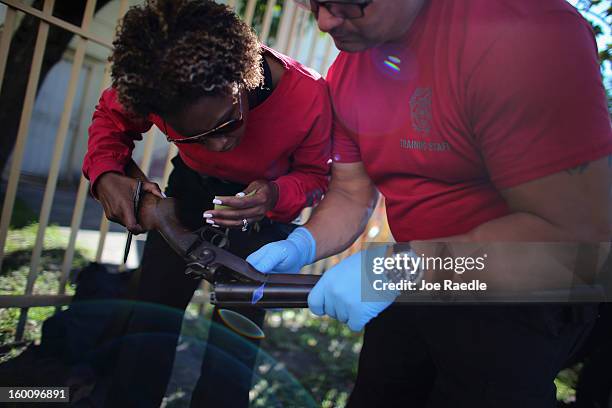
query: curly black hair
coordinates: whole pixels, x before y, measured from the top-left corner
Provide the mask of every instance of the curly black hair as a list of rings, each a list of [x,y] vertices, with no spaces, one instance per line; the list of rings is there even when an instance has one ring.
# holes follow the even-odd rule
[[[163,115],[175,112],[204,95],[233,93],[239,85],[251,90],[260,85],[263,79],[261,68],[261,47],[253,30],[247,25],[228,7],[209,0],[148,0],[144,5],[132,7],[125,15],[118,29],[111,58],[113,87],[117,90],[120,103],[131,113],[145,117],[151,113]]]

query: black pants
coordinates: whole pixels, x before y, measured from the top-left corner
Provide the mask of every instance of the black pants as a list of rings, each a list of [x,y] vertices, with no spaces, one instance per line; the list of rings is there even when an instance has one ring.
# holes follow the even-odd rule
[[[566,360],[588,334],[596,316],[596,306],[523,305],[487,306],[393,305],[366,326],[364,341],[360,356],[357,380],[347,406],[351,408],[367,407],[488,408],[552,408],[556,406],[554,379]]]
[[[166,390],[174,360],[177,341],[181,328],[183,313],[200,282],[184,275],[185,263],[166,243],[157,232],[149,232],[143,255],[135,306],[130,306],[129,321],[122,337],[112,382],[105,405],[109,407],[159,407]],[[215,307],[199,379],[192,395],[191,407],[247,407],[253,367],[257,356],[257,340],[228,336]],[[242,190],[245,186],[202,177],[187,167],[177,156],[173,161],[174,169],[171,174],[166,192],[168,196],[179,198],[181,206],[180,211],[182,222],[195,229],[203,225],[202,212],[213,207],[211,202],[215,195],[233,195]],[[229,251],[244,258],[265,244],[285,238],[293,226],[264,220],[258,232],[252,229],[246,232],[231,230],[229,234]],[[261,326],[266,312],[259,308],[237,308],[233,309]]]

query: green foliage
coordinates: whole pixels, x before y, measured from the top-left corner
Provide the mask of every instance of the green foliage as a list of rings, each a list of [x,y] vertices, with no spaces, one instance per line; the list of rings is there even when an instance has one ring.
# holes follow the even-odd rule
[[[342,407],[346,402],[356,376],[358,356],[362,345],[362,334],[350,332],[347,326],[333,319],[315,317],[309,311],[305,310],[287,310],[269,314],[267,318],[266,338],[262,343],[262,347],[276,359],[284,362],[289,370],[296,378],[311,394],[317,403],[324,407]]]
[[[611,32],[612,28],[612,2],[609,0],[579,0],[576,5],[578,9],[590,22],[596,35],[599,37]],[[612,61],[612,44],[607,44],[605,49],[600,52],[600,60],[602,64]]]
[[[272,19],[269,32],[268,43],[272,43],[276,36],[278,29],[283,6],[285,1],[293,1],[291,0],[277,0],[272,13]],[[252,24],[253,27],[257,33],[261,33],[262,29],[263,21],[267,6],[267,0],[257,0],[254,12]],[[246,11],[247,1],[241,3],[237,11],[243,17]]]
[[[31,224],[23,228],[9,230],[2,270],[0,274],[0,295],[15,295],[24,293],[30,266],[31,254],[37,234],[38,224]],[[43,251],[41,255],[40,267],[34,288],[34,294],[57,294],[58,290],[62,264],[68,237],[55,226],[49,226],[45,235]],[[55,312],[55,308],[50,307],[33,308],[29,310],[25,334],[25,340],[30,341],[39,339],[42,323]],[[19,309],[12,308],[10,309],[0,309],[0,344],[5,344],[13,341],[19,315]],[[79,268],[85,266],[89,260],[89,251],[78,247],[74,254],[73,268]],[[73,288],[69,286],[65,289],[67,294],[74,294]]]

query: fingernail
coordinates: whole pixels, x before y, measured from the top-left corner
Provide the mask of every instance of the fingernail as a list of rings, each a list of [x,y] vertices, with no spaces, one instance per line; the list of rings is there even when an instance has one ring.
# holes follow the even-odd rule
[[[205,218],[212,218],[213,216],[212,214],[208,213],[204,213],[203,216]]]
[[[167,198],[167,195],[163,192],[161,192],[161,194],[163,198]]]
[[[216,198],[214,199],[213,199],[212,203],[217,205],[221,205],[222,203],[222,201]]]
[[[214,226],[214,220],[210,219],[206,219],[206,222],[209,224],[213,224]]]
[[[240,198],[245,196],[246,194],[244,192],[240,192],[236,194],[236,197],[240,197]]]

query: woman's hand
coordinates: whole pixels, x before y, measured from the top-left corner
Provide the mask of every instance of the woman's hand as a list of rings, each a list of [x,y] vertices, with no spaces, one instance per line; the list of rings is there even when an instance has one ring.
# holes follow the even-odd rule
[[[203,216],[207,223],[224,227],[239,228],[244,226],[244,220],[251,224],[264,218],[266,213],[275,207],[278,197],[278,188],[276,184],[272,182],[264,180],[257,180],[248,185],[244,191],[234,196],[220,196],[215,198],[213,202],[218,208],[204,212]]]
[[[108,220],[119,223],[124,226],[131,232],[135,234],[145,233],[145,229],[138,223],[134,214],[134,206],[133,199],[137,183],[136,179],[125,176],[118,173],[108,172],[100,176],[95,184],[95,194],[102,205],[106,216]],[[160,198],[165,198],[157,184],[143,180],[142,186],[142,190],[151,193]]]

